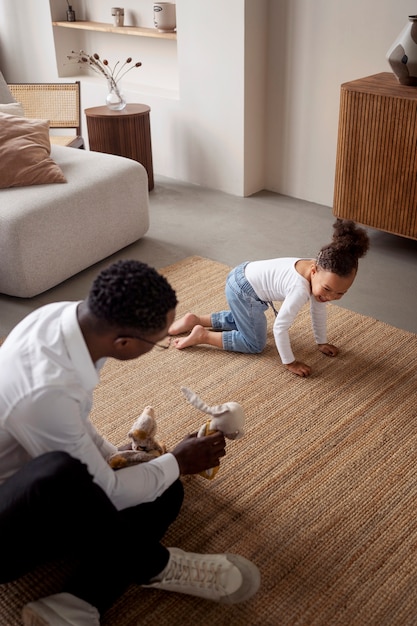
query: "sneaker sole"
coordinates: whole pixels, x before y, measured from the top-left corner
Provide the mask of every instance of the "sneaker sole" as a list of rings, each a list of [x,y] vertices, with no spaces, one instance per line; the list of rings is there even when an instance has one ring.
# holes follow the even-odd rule
[[[230,554],[226,554],[227,559],[231,562],[240,570],[243,579],[241,587],[232,594],[227,596],[222,597],[218,602],[222,604],[236,604],[246,601],[254,595],[259,589],[261,581],[260,572],[256,565],[244,557],[234,554]]]

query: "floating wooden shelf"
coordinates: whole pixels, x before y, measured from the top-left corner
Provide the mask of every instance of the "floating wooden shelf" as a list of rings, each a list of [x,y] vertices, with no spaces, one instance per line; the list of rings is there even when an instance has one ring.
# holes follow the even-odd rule
[[[155,28],[147,28],[130,26],[116,27],[110,24],[91,21],[77,21],[75,22],[59,21],[52,22],[53,26],[58,27],[70,28],[74,29],[101,32],[112,33],[120,35],[126,35],[144,37],[150,37],[154,38],[176,40],[177,36],[177,32],[160,32]]]

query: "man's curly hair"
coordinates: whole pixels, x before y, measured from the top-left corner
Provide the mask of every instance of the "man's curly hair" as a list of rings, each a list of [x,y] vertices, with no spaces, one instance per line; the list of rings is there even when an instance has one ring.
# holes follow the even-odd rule
[[[110,326],[125,328],[133,328],[145,333],[158,332],[166,326],[168,312],[177,306],[177,298],[175,292],[166,279],[153,268],[142,262],[131,260],[121,260],[101,271],[94,281],[87,300],[89,311],[97,318],[104,321]]]
[[[358,227],[352,220],[347,220],[337,219],[333,226],[334,230],[332,243],[322,247],[316,259],[316,263],[318,267],[336,274],[341,277],[349,276],[352,272],[357,270],[358,266],[358,260],[366,254],[369,248],[369,239],[365,229]]]

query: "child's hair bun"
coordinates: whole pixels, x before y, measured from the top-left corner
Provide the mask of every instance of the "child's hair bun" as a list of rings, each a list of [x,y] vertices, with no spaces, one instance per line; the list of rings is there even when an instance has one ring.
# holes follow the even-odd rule
[[[333,239],[333,243],[337,246],[346,248],[349,253],[355,255],[358,259],[364,256],[367,252],[369,248],[369,239],[365,229],[357,226],[356,223],[350,220],[337,219],[333,226],[334,230]]]
[[[337,219],[333,226],[334,230],[332,242],[321,249],[316,259],[317,266],[327,271],[330,271],[340,276],[349,276],[352,272],[357,270],[358,264],[358,259],[365,256],[369,248],[369,239],[365,229],[358,226],[351,220],[347,220]]]

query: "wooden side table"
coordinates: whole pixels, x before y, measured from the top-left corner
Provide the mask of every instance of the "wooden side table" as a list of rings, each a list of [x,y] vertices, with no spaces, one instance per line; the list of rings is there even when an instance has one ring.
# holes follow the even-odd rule
[[[385,72],[350,82],[341,85],[340,109],[333,212],[338,217],[352,220],[394,234],[417,239],[417,87],[403,86],[392,73]]]
[[[106,106],[102,106],[85,109],[90,150],[113,154],[126,157],[140,162],[146,169],[148,176],[148,187],[150,192],[154,187],[154,183],[150,125],[150,107],[142,104],[127,104],[124,110],[118,111],[111,110]]]

